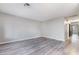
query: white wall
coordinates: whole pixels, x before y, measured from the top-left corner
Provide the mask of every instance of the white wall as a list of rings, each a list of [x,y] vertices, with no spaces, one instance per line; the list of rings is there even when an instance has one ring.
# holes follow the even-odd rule
[[[14,16],[6,14],[2,14],[1,12],[0,17],[0,43],[10,42],[22,40],[34,38],[39,37],[46,37],[50,38],[64,41],[64,21],[65,19],[64,18],[54,19],[47,21],[43,22],[33,21],[29,19],[26,19]]]
[[[42,36],[45,37],[46,37],[59,40],[64,41],[64,20],[66,19],[62,18],[58,18],[60,19],[54,19],[41,23],[42,27]]]
[[[39,37],[40,37],[40,30],[39,29],[40,25],[39,27],[40,22],[29,20],[31,19],[26,19],[14,16],[10,15],[4,14],[1,13],[0,16],[0,37],[1,35],[0,39],[0,43],[8,42],[17,41],[21,40],[34,38]]]

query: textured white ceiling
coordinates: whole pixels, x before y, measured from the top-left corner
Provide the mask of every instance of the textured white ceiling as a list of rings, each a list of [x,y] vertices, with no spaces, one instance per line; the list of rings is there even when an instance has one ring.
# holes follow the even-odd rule
[[[9,14],[18,16],[31,19],[33,20],[37,20],[42,21],[51,19],[60,17],[64,17],[76,14],[77,12],[78,14],[78,4],[76,3],[30,3],[31,6],[30,7],[26,7],[25,8],[24,3],[0,3],[0,12],[8,13]]]

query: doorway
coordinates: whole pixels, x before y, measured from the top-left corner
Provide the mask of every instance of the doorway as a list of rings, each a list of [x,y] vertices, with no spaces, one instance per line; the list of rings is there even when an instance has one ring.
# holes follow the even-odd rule
[[[78,48],[79,42],[79,19],[67,19],[65,22],[65,53],[68,54],[79,54],[78,52],[79,46]]]

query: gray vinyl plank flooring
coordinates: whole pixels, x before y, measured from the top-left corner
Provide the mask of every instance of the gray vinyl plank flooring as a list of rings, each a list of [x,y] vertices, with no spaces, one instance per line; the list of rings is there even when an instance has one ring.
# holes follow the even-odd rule
[[[64,42],[52,39],[41,37],[39,38],[38,38],[26,40],[15,42],[3,44],[0,45],[0,55],[64,55]]]

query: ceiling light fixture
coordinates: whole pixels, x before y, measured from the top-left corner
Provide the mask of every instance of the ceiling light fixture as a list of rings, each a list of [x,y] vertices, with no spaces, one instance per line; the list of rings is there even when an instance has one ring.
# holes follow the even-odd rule
[[[26,3],[23,5],[29,7],[31,5],[28,3]]]

